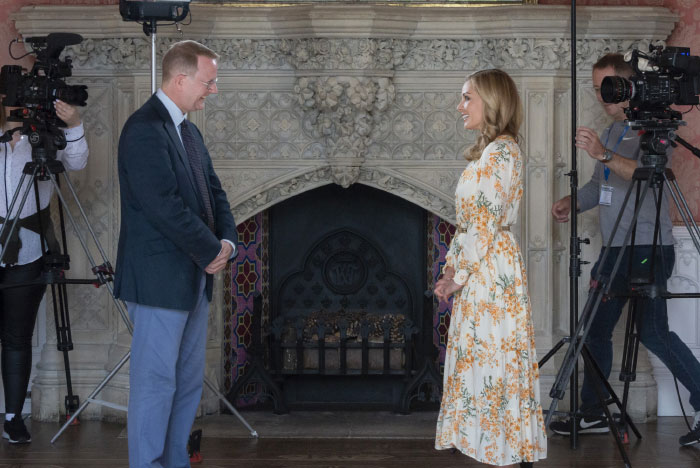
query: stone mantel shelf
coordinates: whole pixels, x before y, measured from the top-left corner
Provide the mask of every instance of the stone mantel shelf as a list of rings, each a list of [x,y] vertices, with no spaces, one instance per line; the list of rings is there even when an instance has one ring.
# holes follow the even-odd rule
[[[387,38],[420,40],[437,38],[446,39],[521,38],[561,39],[569,36],[570,10],[568,6],[529,5],[474,8],[454,5],[413,7],[400,5],[316,4],[294,5],[217,5],[193,4],[192,9],[192,23],[182,27],[187,37],[232,39],[237,38],[257,39],[328,38]],[[106,6],[29,6],[12,15],[18,31],[25,35],[43,35],[53,32],[78,32],[86,38],[143,37],[143,31],[139,24],[122,21],[116,5]],[[577,31],[579,39],[650,39],[669,36],[679,16],[664,7],[625,7],[577,7]],[[158,36],[175,37],[180,36],[172,25],[158,28]]]

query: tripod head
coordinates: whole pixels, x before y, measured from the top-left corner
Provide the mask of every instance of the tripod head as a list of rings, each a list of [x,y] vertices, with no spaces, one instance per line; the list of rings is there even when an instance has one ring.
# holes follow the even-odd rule
[[[62,129],[57,126],[45,121],[31,120],[23,120],[21,126],[6,131],[0,138],[0,142],[7,142],[11,141],[15,132],[19,132],[23,135],[27,135],[29,143],[32,147],[32,159],[36,162],[43,162],[52,160],[56,160],[57,151],[65,148],[67,144],[66,138]],[[18,112],[26,111],[26,109],[18,109],[11,112],[20,111]]]
[[[640,149],[642,153],[640,159],[643,166],[653,166],[658,174],[663,172],[668,162],[667,152],[675,135],[676,125],[668,124],[653,121],[639,125],[635,122],[630,123],[631,128],[636,129],[641,129],[643,132],[640,138]]]
[[[64,132],[58,127],[35,122],[31,123],[25,122],[22,126],[11,129],[5,132],[0,138],[0,143],[11,141],[15,132],[19,132],[28,136],[28,140],[32,148],[32,161],[26,163],[22,173],[33,175],[35,179],[42,181],[50,180],[51,174],[57,174],[65,171],[63,163],[57,159],[57,151],[65,148],[67,144]]]

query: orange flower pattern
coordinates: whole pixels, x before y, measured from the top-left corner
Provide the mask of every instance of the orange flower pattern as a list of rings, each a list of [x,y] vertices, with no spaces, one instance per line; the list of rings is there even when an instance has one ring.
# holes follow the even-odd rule
[[[463,288],[455,294],[448,338],[444,371],[444,389],[437,426],[436,449],[455,448],[480,462],[495,465],[506,465],[527,461],[534,462],[546,457],[546,437],[539,393],[539,374],[525,269],[520,250],[513,234],[503,228],[516,223],[522,193],[522,157],[519,146],[513,138],[501,136],[487,146],[480,159],[472,162],[464,170],[456,189],[457,232],[448,251],[446,265],[467,272],[468,278]]]

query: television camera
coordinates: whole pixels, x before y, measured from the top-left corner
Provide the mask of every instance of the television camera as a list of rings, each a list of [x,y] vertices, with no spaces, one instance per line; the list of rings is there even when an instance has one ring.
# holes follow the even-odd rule
[[[73,106],[85,106],[88,97],[86,85],[68,85],[63,79],[72,75],[72,62],[69,56],[60,61],[59,55],[67,45],[79,44],[82,40],[81,35],[69,33],[52,33],[42,37],[27,38],[24,42],[30,44],[37,58],[30,72],[24,73],[20,65],[4,65],[0,70],[0,94],[4,95],[2,102],[3,106],[12,108],[7,119],[11,122],[22,122],[21,126],[7,131],[0,138],[0,142],[10,141],[15,130],[27,135],[33,149],[32,153],[33,157],[56,159],[56,151],[65,148],[66,144],[65,136],[61,128],[67,126],[56,114],[54,103],[57,98]]]
[[[636,49],[625,54],[625,60],[630,63],[635,73],[629,79],[618,76],[608,76],[603,79],[601,86],[601,97],[605,103],[617,103],[629,101],[629,106],[625,110],[630,127],[645,131],[641,138],[642,160],[643,165],[663,165],[667,162],[666,151],[669,145],[675,145],[674,140],[688,148],[687,143],[676,135],[674,131],[681,125],[685,125],[680,112],[671,108],[672,105],[698,105],[700,90],[700,58],[690,55],[690,48],[676,47],[650,46],[650,53],[643,53]]]

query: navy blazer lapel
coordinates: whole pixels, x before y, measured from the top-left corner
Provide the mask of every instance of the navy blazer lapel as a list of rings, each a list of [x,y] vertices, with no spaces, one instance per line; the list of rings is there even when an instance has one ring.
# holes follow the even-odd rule
[[[150,100],[163,121],[164,130],[171,139],[177,150],[178,155],[185,168],[186,173],[191,186],[191,189],[195,194],[201,205],[204,205],[199,194],[190,165],[188,156],[170,115],[164,105],[156,95],[153,95]]]

